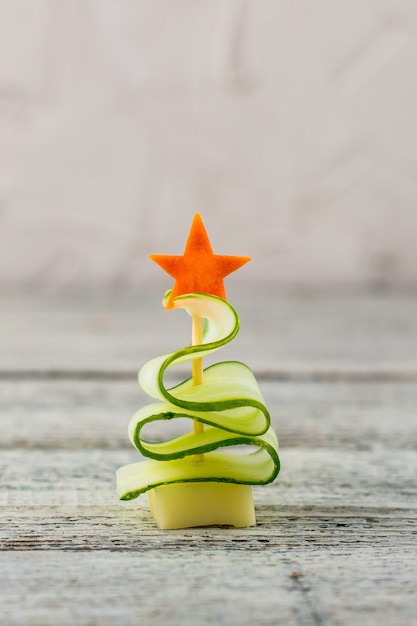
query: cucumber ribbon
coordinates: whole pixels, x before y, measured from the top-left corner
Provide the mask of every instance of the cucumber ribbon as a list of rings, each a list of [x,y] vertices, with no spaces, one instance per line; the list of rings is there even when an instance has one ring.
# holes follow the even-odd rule
[[[270,416],[253,373],[244,363],[233,361],[220,362],[204,368],[203,384],[193,385],[192,377],[169,389],[164,384],[164,373],[171,367],[210,355],[231,341],[237,334],[240,322],[237,312],[226,300],[209,294],[192,293],[174,298],[174,308],[184,308],[191,316],[197,314],[204,319],[203,340],[201,345],[191,345],[175,352],[159,356],[145,363],[139,371],[138,380],[143,390],[158,402],[145,406],[132,417],[128,430],[130,440],[140,453],[151,460],[125,465],[117,471],[117,489],[121,500],[130,500],[149,490],[162,485],[185,482],[207,482],[212,481],[256,485],[271,483],[279,473],[278,441],[270,423]],[[147,424],[159,420],[171,420],[178,418],[189,418],[204,423],[203,433],[190,432],[167,441],[150,442],[141,437],[141,431]],[[251,447],[242,453],[235,451],[218,451],[223,447],[243,445]],[[194,456],[204,454],[204,461],[197,461]],[[164,298],[165,303],[170,292]]]

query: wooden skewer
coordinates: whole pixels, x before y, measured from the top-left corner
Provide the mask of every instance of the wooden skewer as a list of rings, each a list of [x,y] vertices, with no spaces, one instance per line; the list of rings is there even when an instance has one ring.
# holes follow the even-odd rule
[[[197,314],[192,314],[192,345],[199,345],[202,343],[203,325],[201,316]],[[192,361],[192,379],[193,385],[198,385],[203,383],[203,358],[199,358]],[[204,425],[200,422],[194,419],[194,434],[201,434],[204,429]],[[204,454],[195,454],[195,462],[204,462]]]

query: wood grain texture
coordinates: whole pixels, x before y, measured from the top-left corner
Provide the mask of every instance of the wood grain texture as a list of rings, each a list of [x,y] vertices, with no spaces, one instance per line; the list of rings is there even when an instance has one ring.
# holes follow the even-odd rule
[[[278,292],[274,286],[266,290],[259,285],[248,284],[245,290],[232,286],[227,295],[241,316],[241,329],[235,340],[215,355],[217,360],[231,358],[242,360],[258,373],[274,377],[356,377],[388,379],[394,377],[417,378],[417,298],[414,294],[316,293],[305,295]],[[134,294],[85,294],[79,297],[73,295],[3,296],[1,302],[0,351],[0,374],[4,376],[23,375],[69,376],[102,375],[132,379],[139,366],[149,358],[188,345],[191,341],[190,320],[184,311],[165,311],[160,303],[165,290],[161,286],[161,291],[147,290]],[[164,286],[168,288],[172,285],[168,276]]]
[[[260,386],[271,415],[272,422],[278,434],[282,448],[299,447],[369,450],[392,449],[415,450],[417,446],[417,421],[415,411],[417,404],[417,383],[410,381],[393,382],[343,381],[339,379],[333,382],[307,381],[260,381]],[[106,380],[0,380],[1,448],[48,449],[132,449],[126,435],[128,423],[132,415],[145,404],[153,401],[143,393],[132,376],[132,381]],[[148,435],[156,441],[182,433],[187,426],[179,419],[178,424],[171,422],[161,424],[157,422],[148,426]]]
[[[208,550],[202,547],[184,554],[181,549],[158,551],[114,553],[56,552],[9,553],[0,574],[4,596],[3,615],[8,624],[88,624],[132,624],[138,621],[151,624],[212,623],[232,625],[236,623],[271,625],[284,623],[310,625],[330,623],[371,624],[390,624],[411,625],[415,606],[412,574],[414,567],[411,555],[401,557],[377,548],[369,552],[372,562],[363,559],[363,545],[341,551],[328,546],[326,550],[312,549],[307,555],[302,549],[282,555],[260,543],[259,554],[241,548],[236,550]]]
[[[318,506],[360,506],[381,507],[388,506],[409,508],[414,506],[417,493],[417,461],[415,451],[393,451],[382,449],[372,452],[354,450],[350,451],[327,449],[296,448],[281,450],[281,457],[283,468],[278,481],[272,486],[254,490],[262,503],[271,505],[275,501],[277,507],[288,504]],[[80,451],[52,450],[24,451],[25,462],[21,464],[22,454],[20,450],[3,451],[0,463],[2,475],[0,503],[16,506],[25,504],[90,503],[98,502],[104,505],[114,504],[115,472],[121,465],[141,460],[135,451],[84,450]]]
[[[6,626],[90,626],[183,624],[334,626],[412,626],[417,612],[416,586],[417,504],[417,381],[413,372],[415,338],[415,299],[408,296],[363,296],[313,297],[302,304],[297,298],[277,299],[276,318],[263,318],[255,304],[242,299],[240,306],[246,337],[238,349],[245,363],[256,349],[255,369],[281,443],[282,470],[275,484],[253,489],[258,525],[249,529],[208,528],[162,531],[156,529],[144,497],[131,502],[119,502],[115,490],[115,471],[121,465],[141,459],[127,439],[127,424],[133,412],[149,401],[134,380],[138,353],[144,354],[153,347],[145,331],[135,335],[138,314],[136,298],[63,300],[27,298],[16,314],[16,297],[3,301],[1,309],[3,347],[0,386],[0,617]],[[185,424],[153,425],[149,433],[155,440],[177,433]],[[139,311],[140,327],[151,328],[156,322],[152,307],[145,302]],[[280,335],[268,351],[258,327]],[[170,338],[166,328],[157,340],[161,345]],[[257,304],[270,302],[264,293]],[[32,366],[25,370],[27,355]]]

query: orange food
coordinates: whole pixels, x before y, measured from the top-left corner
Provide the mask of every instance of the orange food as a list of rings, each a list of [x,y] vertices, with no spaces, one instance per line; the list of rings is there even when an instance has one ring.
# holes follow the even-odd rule
[[[226,299],[226,296],[223,279],[251,260],[248,256],[238,256],[218,255],[214,254],[205,228],[200,215],[195,213],[184,251],[182,256],[152,254],[148,257],[155,262],[171,276],[176,279],[165,309],[173,308],[172,300],[177,296],[190,293],[207,293]]]

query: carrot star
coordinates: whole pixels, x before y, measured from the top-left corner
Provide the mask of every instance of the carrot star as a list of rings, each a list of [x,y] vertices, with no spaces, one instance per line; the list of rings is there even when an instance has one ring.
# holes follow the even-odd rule
[[[149,258],[155,262],[171,276],[176,279],[165,309],[173,308],[173,299],[177,296],[184,294],[200,292],[215,295],[225,299],[226,296],[223,279],[251,260],[248,256],[231,256],[214,254],[204,225],[199,213],[195,213],[184,251],[183,256],[179,256],[151,254]]]

